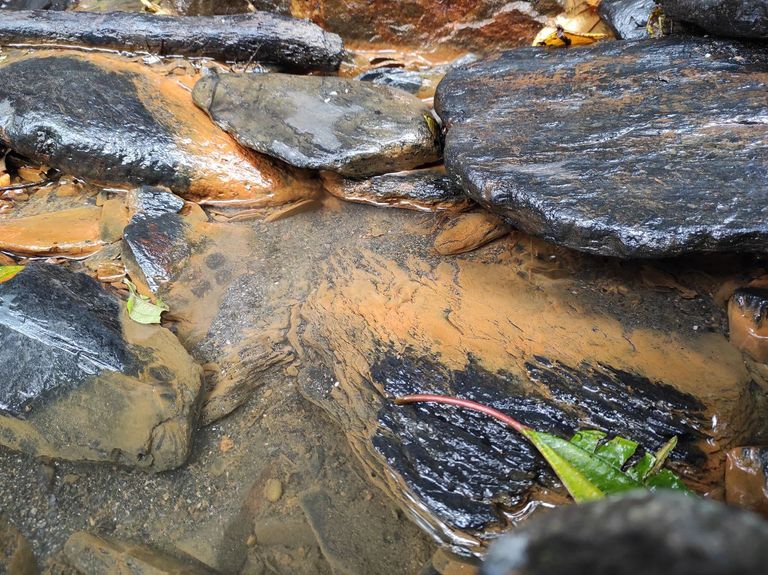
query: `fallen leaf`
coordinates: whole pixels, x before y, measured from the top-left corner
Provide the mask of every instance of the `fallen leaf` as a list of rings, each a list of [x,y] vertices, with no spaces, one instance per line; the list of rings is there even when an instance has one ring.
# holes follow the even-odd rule
[[[130,318],[139,323],[144,324],[160,324],[162,313],[170,309],[162,300],[157,299],[156,303],[152,303],[148,297],[140,294],[137,292],[135,284],[127,279],[122,280],[128,287],[130,293],[126,305],[127,310]]]
[[[24,269],[24,266],[14,265],[4,265],[0,267],[0,283],[4,282],[10,279]]]

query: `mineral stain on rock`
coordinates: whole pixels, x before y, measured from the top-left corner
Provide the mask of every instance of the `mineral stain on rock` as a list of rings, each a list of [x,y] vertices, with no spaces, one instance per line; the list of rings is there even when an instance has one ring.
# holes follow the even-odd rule
[[[241,148],[195,107],[181,76],[166,77],[143,65],[110,56],[72,52],[58,52],[27,57],[9,58],[0,68],[0,139],[18,153],[76,176],[99,183],[114,185],[163,185],[182,196],[209,204],[278,205],[305,195],[304,177]]]
[[[501,53],[469,67],[450,71],[437,89],[436,108],[448,126],[445,153],[446,168],[474,199],[521,229],[572,248],[598,254],[625,257],[661,257],[693,252],[764,250],[768,244],[766,212],[768,183],[768,125],[765,121],[765,85],[768,80],[768,56],[762,47],[730,42],[691,38],[627,43],[607,42],[576,50],[525,49]]]

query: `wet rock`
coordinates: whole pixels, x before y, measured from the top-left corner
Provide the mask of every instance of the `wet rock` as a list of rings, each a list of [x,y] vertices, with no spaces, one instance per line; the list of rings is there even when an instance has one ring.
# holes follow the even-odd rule
[[[131,51],[154,52],[164,55],[179,55],[214,58],[224,61],[234,60],[255,61],[298,69],[332,70],[338,68],[343,52],[342,40],[336,35],[325,32],[313,23],[265,12],[228,16],[182,18],[171,16],[124,12],[112,13],[107,21],[99,13],[35,11],[8,12],[0,21],[0,44],[50,44],[69,46],[83,46]]]
[[[182,216],[172,212],[153,217],[141,217],[141,213],[137,214],[125,229],[123,235],[123,255],[126,263],[144,283],[154,293],[164,284],[172,280],[179,273],[192,253],[192,247],[188,240],[189,226]]]
[[[755,38],[768,38],[768,5],[762,0],[660,0],[666,16],[679,21],[693,24],[712,34],[730,37]]]
[[[134,575],[215,575],[215,571],[204,564],[190,557],[182,559],[162,553],[146,547],[107,537],[102,537],[83,532],[78,532],[69,537],[65,545],[64,552],[70,564],[82,575],[100,575],[106,573],[130,573]]]
[[[165,76],[145,66],[110,56],[72,52],[42,53],[31,57],[9,58],[0,69],[0,138],[17,152],[84,179],[111,185],[163,185],[186,198],[193,198],[205,203],[237,203],[249,205],[279,204],[301,195],[302,188],[292,174],[266,159],[242,150],[193,105],[188,91],[182,86],[183,76]]]
[[[73,4],[73,0],[0,0],[0,10],[13,10],[17,11],[22,10],[66,10]]]
[[[442,255],[453,255],[468,252],[476,249],[506,235],[510,232],[510,228],[495,215],[483,211],[461,215],[449,223],[436,237],[434,245],[436,252]]]
[[[196,84],[193,94],[195,103],[208,112],[216,123],[231,134],[244,146],[280,159],[297,167],[330,170],[352,177],[361,177],[409,169],[437,160],[440,156],[438,128],[426,106],[418,99],[401,91],[338,77],[294,76],[279,74],[221,74],[204,77]]]
[[[144,326],[128,320],[119,301],[88,276],[71,272],[61,267],[47,264],[30,264],[20,273],[0,286],[0,442],[9,447],[36,455],[74,460],[105,461],[160,471],[180,466],[188,456],[201,390],[201,371],[170,332],[158,326]]]
[[[38,572],[37,564],[31,548],[25,537],[11,524],[2,516],[0,516],[0,572],[12,575],[36,575]]]
[[[439,393],[472,399],[495,406],[537,429],[568,437],[577,429],[596,428],[634,439],[651,451],[675,434],[681,440],[670,465],[697,491],[710,491],[723,482],[723,455],[713,445],[729,446],[764,432],[765,397],[743,362],[742,354],[718,333],[699,333],[671,325],[622,323],[638,300],[653,308],[649,298],[661,297],[658,308],[668,310],[669,294],[657,294],[640,283],[608,305],[605,294],[582,297],[584,284],[565,273],[569,259],[586,257],[519,235],[456,259],[429,255],[432,232],[410,232],[405,210],[368,210],[359,214],[364,230],[349,235],[357,244],[334,242],[302,309],[300,386],[308,398],[324,408],[341,425],[373,481],[400,500],[411,517],[441,541],[459,551],[480,553],[491,534],[522,520],[542,505],[564,503],[567,498],[546,464],[524,439],[481,416],[437,406],[396,407],[391,397],[413,393]],[[376,213],[388,222],[374,224]],[[589,258],[589,267],[603,261]]]
[[[598,10],[600,15],[608,24],[618,39],[633,40],[647,38],[649,35],[646,27],[650,15],[656,5],[656,0],[603,0],[600,4]]]
[[[201,16],[235,14],[240,14],[249,12],[249,0],[171,0],[175,9],[179,14],[187,16]],[[290,14],[290,3],[286,4],[286,0],[255,0],[250,3],[258,10],[264,10],[272,12],[279,12],[285,14]]]
[[[369,82],[374,84],[387,86],[405,91],[414,94],[418,93],[422,86],[423,81],[421,76],[418,72],[401,68],[391,67],[379,67],[365,72],[359,75],[356,79],[360,81]]]
[[[768,186],[768,126],[764,121],[763,75],[768,69],[768,55],[762,47],[712,40],[667,40],[644,43],[601,43],[584,49],[546,51],[531,49],[507,52],[467,68],[452,70],[439,85],[435,107],[449,126],[444,157],[448,173],[458,178],[470,196],[521,229],[569,247],[593,253],[623,257],[661,257],[697,251],[763,251],[768,245],[768,228],[763,214]],[[717,97],[710,89],[719,85]]]
[[[379,175],[363,180],[348,179],[331,173],[323,173],[324,188],[333,195],[347,201],[379,206],[396,207],[425,211],[437,211],[446,210],[459,212],[470,207],[472,202],[445,174],[441,167]]]
[[[492,547],[481,570],[481,575],[553,575],[557,573],[604,575],[650,575],[664,572],[673,575],[757,575],[763,572],[768,556],[768,523],[751,514],[735,510],[716,502],[671,492],[651,493],[639,491],[627,495],[581,505],[562,508],[526,524],[512,534],[502,538]]]
[[[561,9],[557,2],[550,0],[511,2],[504,0],[454,0],[449,5],[429,0],[410,0],[406,3],[383,0],[322,0],[316,3],[301,3],[293,9],[294,16],[309,17],[327,29],[338,33],[347,40],[370,41],[391,45],[422,46],[445,46],[475,49],[496,49],[502,47],[529,45],[546,19],[544,15]]]
[[[96,252],[103,246],[101,225],[102,208],[96,205],[0,221],[0,250],[24,256],[84,256]]]
[[[728,305],[729,335],[731,342],[736,346],[744,351],[757,361],[763,363],[768,363],[768,324],[766,320],[768,316],[768,289],[759,287],[748,287],[736,290],[730,300]]]
[[[162,187],[147,186],[143,186],[129,192],[128,199],[128,204],[133,214],[130,221],[134,222],[144,219],[150,219],[167,214],[175,214],[179,212],[184,205],[184,201],[179,197]]]
[[[731,504],[768,516],[768,447],[738,447],[728,451],[727,456],[725,479],[726,501]]]

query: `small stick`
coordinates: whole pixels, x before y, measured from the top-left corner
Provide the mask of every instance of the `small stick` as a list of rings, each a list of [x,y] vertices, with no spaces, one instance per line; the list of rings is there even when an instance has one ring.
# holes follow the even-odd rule
[[[525,434],[530,428],[521,423],[500,411],[485,405],[472,401],[450,396],[427,394],[416,394],[397,397],[394,400],[397,405],[403,405],[423,402],[452,405],[480,412],[498,420],[521,434]]]

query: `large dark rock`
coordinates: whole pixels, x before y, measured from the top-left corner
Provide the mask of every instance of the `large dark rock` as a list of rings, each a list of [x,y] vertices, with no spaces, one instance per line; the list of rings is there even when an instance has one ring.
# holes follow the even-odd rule
[[[729,37],[758,38],[768,38],[768,4],[763,0],[660,0],[666,16],[679,21],[693,24],[713,34]]]
[[[325,32],[313,23],[265,12],[228,16],[200,17],[181,17],[122,12],[110,13],[108,19],[99,13],[34,11],[8,12],[0,21],[0,43],[48,44],[156,52],[162,55],[181,55],[216,58],[222,60],[240,60],[275,64],[291,68],[331,70],[338,68],[343,52],[342,40],[336,35]]]
[[[603,0],[600,4],[598,10],[600,15],[608,24],[619,39],[632,40],[645,38],[649,36],[647,28],[648,19],[656,5],[656,0]]]
[[[222,74],[205,76],[196,85],[192,96],[196,104],[208,112],[216,123],[235,137],[242,145],[302,168],[332,170],[351,177],[361,177],[413,168],[439,159],[440,153],[438,128],[427,107],[414,96],[395,89],[337,77],[297,76],[278,74]]]
[[[601,43],[585,49],[550,51],[527,49],[503,53],[471,67],[450,71],[437,90],[436,107],[448,126],[445,153],[446,168],[474,199],[526,231],[567,246],[592,253],[624,257],[661,257],[696,251],[763,250],[768,246],[768,126],[765,122],[765,74],[768,70],[768,53],[762,47],[722,41],[686,39],[624,43]]]
[[[295,194],[294,177],[283,167],[278,167],[269,160],[244,151],[192,104],[190,93],[180,85],[181,76],[169,77],[140,64],[109,56],[74,52],[43,53],[39,56],[9,58],[0,69],[0,140],[20,154],[84,179],[111,185],[164,185],[182,196],[210,203],[222,202],[261,205],[282,201],[283,193]]]
[[[143,326],[125,318],[120,302],[91,277],[48,264],[30,264],[19,274],[0,285],[0,444],[34,454],[77,460],[107,461],[158,470],[180,466],[188,456],[201,390],[201,371],[170,332],[158,326]]]
[[[564,573],[575,575],[655,575],[662,573],[673,575],[761,575],[768,561],[768,523],[755,515],[730,508],[720,503],[671,492],[638,492],[587,504],[559,509],[525,525],[493,545],[481,570],[481,575],[558,575]]]

